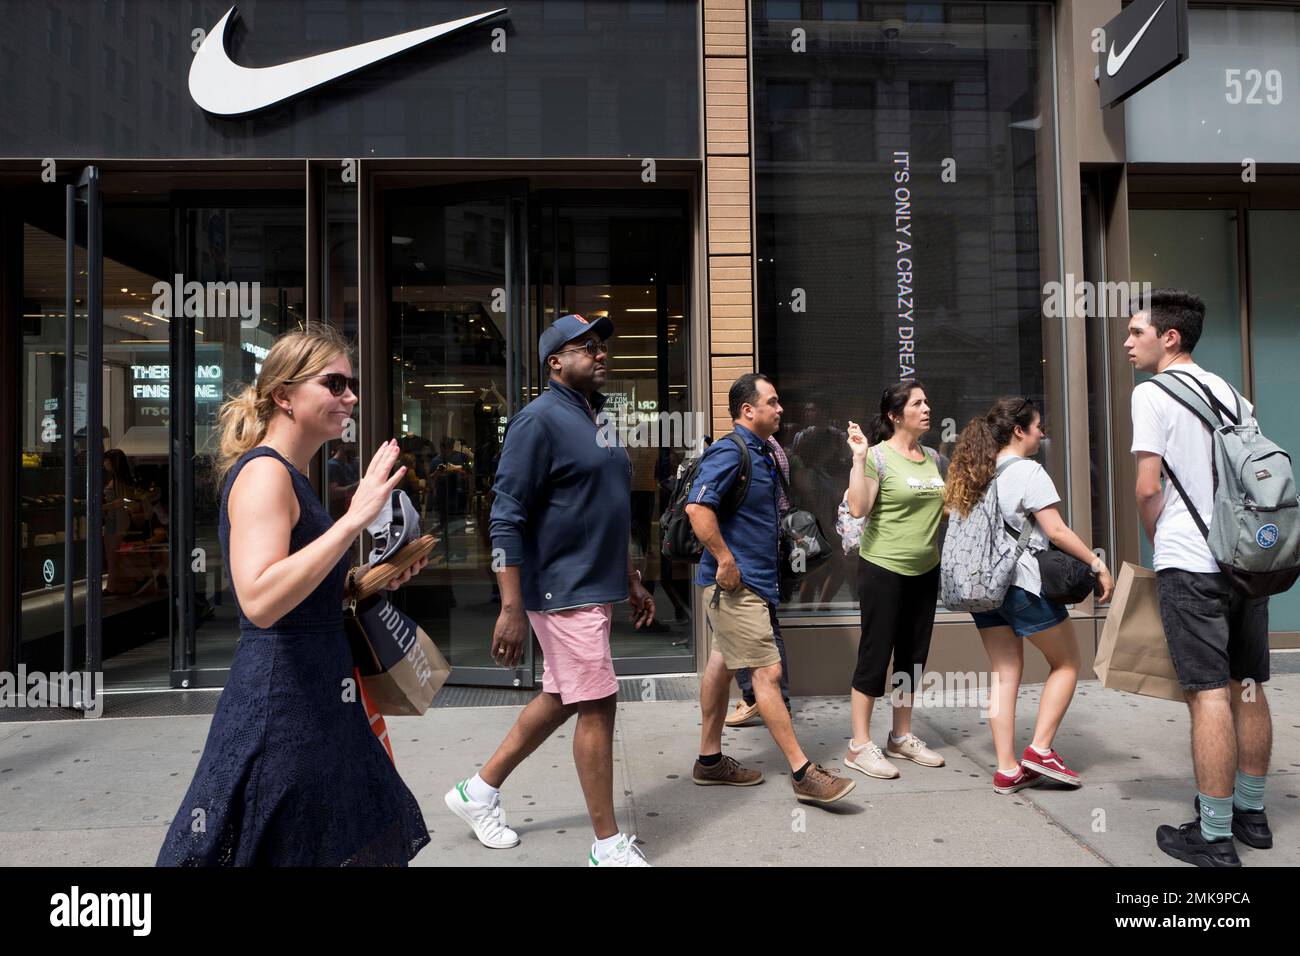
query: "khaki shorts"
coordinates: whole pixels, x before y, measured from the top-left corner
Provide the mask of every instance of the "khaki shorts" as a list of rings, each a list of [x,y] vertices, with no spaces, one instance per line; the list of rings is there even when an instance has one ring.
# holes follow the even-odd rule
[[[729,593],[715,585],[705,588],[707,620],[713,636],[713,649],[721,653],[728,671],[744,668],[755,669],[780,663],[780,654],[776,646],[771,612],[766,601],[744,585]],[[714,607],[715,596],[719,599]]]

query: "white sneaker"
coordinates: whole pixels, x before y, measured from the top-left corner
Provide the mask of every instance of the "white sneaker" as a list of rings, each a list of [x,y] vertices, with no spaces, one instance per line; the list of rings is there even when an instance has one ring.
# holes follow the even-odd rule
[[[895,742],[892,733],[888,740],[886,751],[890,756],[911,760],[923,766],[930,767],[941,767],[945,765],[945,760],[941,755],[929,748],[924,741],[909,733],[900,742]]]
[[[855,747],[851,739],[843,762],[845,766],[855,769],[869,776],[881,779],[894,779],[899,777],[900,773],[896,766],[886,759],[878,745],[869,740],[860,747]]]
[[[508,826],[500,802],[499,793],[491,804],[481,803],[470,798],[466,790],[467,780],[461,780],[444,796],[444,802],[449,809],[468,824],[482,845],[494,849],[512,848],[520,842],[517,833]]]
[[[628,837],[620,833],[620,838],[608,856],[603,859],[598,859],[594,852],[594,847],[589,851],[588,866],[593,867],[601,866],[646,867],[651,866],[635,843],[637,839],[635,835]]]

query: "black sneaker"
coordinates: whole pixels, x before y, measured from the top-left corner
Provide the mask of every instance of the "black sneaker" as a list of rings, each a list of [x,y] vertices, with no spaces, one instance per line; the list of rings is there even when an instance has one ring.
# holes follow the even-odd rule
[[[1199,818],[1177,827],[1166,825],[1158,827],[1156,836],[1158,846],[1162,851],[1180,861],[1203,867],[1240,867],[1241,863],[1231,837],[1214,840],[1206,840],[1201,831]]]
[[[1255,849],[1268,849],[1273,847],[1273,836],[1264,810],[1244,810],[1233,806],[1232,831],[1235,838]],[[1199,817],[1199,796],[1194,799],[1194,807]]]

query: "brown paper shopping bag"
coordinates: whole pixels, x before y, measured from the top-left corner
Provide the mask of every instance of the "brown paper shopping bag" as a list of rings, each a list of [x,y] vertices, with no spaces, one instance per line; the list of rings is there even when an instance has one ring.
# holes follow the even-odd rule
[[[356,668],[360,671],[365,692],[374,708],[382,715],[418,716],[424,714],[450,674],[450,666],[424,631],[381,594],[354,604],[344,618]]]
[[[1175,701],[1185,701],[1168,649],[1159,612],[1155,572],[1125,561],[1119,575],[1095,658],[1094,668],[1104,687]]]

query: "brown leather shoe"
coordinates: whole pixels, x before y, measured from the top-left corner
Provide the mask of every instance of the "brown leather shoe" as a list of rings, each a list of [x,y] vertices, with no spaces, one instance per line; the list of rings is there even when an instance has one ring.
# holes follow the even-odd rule
[[[855,786],[855,781],[839,776],[838,771],[827,769],[818,764],[812,764],[806,771],[802,781],[797,781],[791,776],[793,789],[797,800],[808,803],[827,804],[835,802],[849,793]]]
[[[762,783],[764,778],[761,772],[745,768],[730,756],[724,755],[718,763],[710,767],[703,766],[697,758],[693,768],[692,778],[695,785],[709,786],[718,785],[748,787]]]
[[[748,704],[742,697],[731,712],[726,715],[724,722],[726,726],[731,727],[741,726],[758,717],[758,711],[757,704]]]

